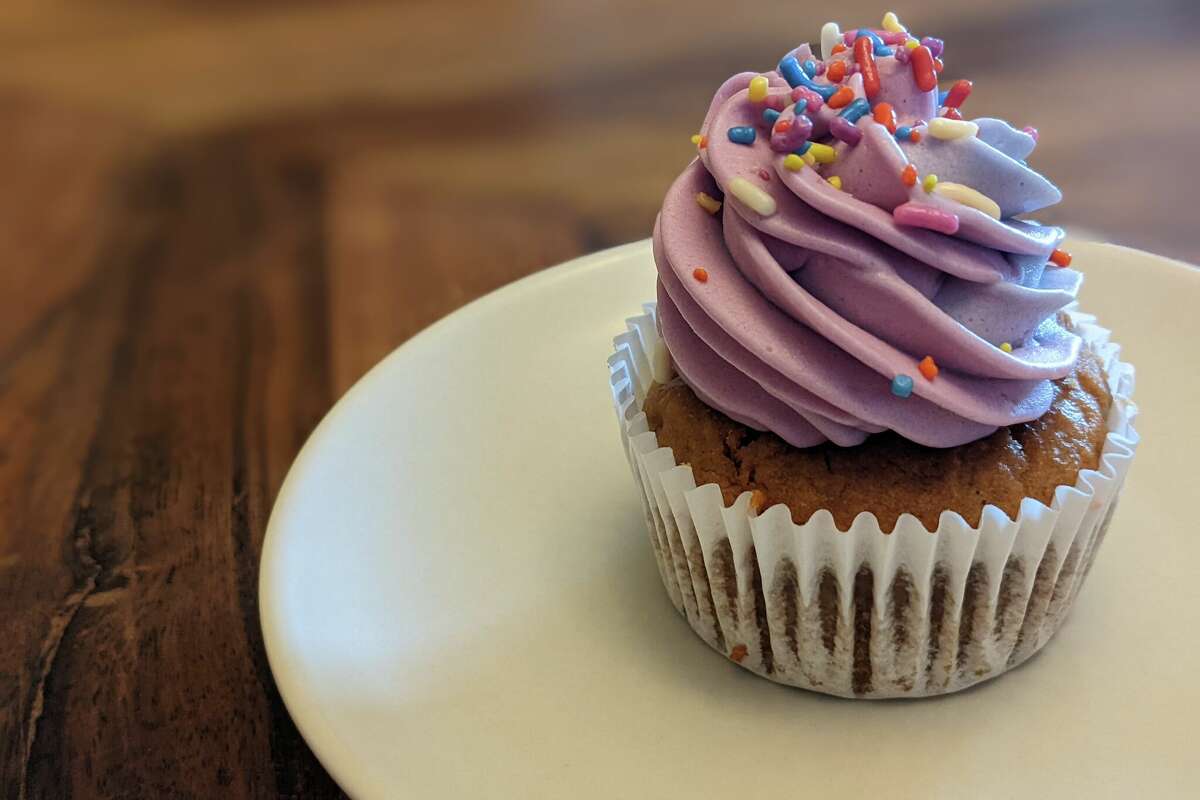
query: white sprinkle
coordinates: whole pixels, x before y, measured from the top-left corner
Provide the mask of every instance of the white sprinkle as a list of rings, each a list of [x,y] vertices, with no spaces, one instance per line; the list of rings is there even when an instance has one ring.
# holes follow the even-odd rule
[[[768,194],[745,178],[738,177],[732,179],[728,186],[729,192],[740,201],[753,210],[764,217],[773,215],[777,209],[776,201]]]
[[[832,51],[835,44],[842,42],[843,37],[837,22],[826,22],[821,29],[821,42],[822,60],[828,60],[832,55]]]
[[[936,139],[949,140],[976,136],[978,132],[978,124],[965,120],[958,120],[942,117],[938,117],[929,121],[927,127],[928,133]]]
[[[661,337],[655,343],[651,361],[651,367],[653,379],[656,383],[665,384],[672,380],[674,376],[674,371],[669,351]]]
[[[939,181],[933,188],[933,193],[943,196],[950,200],[978,210],[997,220],[1001,219],[1001,209],[995,201],[975,189],[965,185],[946,181]]]

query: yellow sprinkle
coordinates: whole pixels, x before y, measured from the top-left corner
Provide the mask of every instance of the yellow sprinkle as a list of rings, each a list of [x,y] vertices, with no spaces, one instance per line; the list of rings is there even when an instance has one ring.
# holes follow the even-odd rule
[[[803,168],[805,163],[802,157],[794,153],[790,153],[784,158],[783,165],[787,170],[794,172],[799,171]]]
[[[999,345],[1001,350],[1007,353],[1011,353],[1013,349],[1011,343],[1007,342],[1003,342]]]
[[[696,195],[696,200],[699,206],[710,214],[715,214],[720,210],[722,203],[704,192],[701,192]]]
[[[914,38],[910,38],[905,41],[904,45],[907,49],[912,50],[919,46],[919,40]]]
[[[828,183],[836,189],[841,190],[842,188],[842,182],[839,176],[832,176],[828,178]]]
[[[837,155],[836,151],[829,145],[818,143],[812,143],[809,148],[808,153],[812,154],[816,162],[823,164],[828,164],[836,161]]]
[[[938,179],[936,175],[932,173],[925,175],[921,185],[926,193],[932,192],[934,188],[938,183]]]
[[[882,18],[882,26],[886,31],[894,33],[906,33],[907,29],[900,23],[896,14],[891,11],[887,11]]]
[[[1000,208],[995,201],[978,191],[968,186],[947,181],[941,181],[935,185],[933,192],[953,201],[978,210],[997,220],[1001,218]]]
[[[697,133],[698,134],[693,134],[690,138],[691,143],[696,146],[699,146],[701,139],[701,134]]]
[[[768,91],[768,78],[763,75],[759,75],[751,79],[749,86],[749,99],[753,102],[757,103],[762,102],[766,99]]]
[[[805,152],[801,157],[805,164],[811,167],[816,166],[816,159],[811,152],[811,147],[809,152]]]
[[[965,120],[958,120],[942,117],[938,117],[929,121],[927,128],[929,134],[935,138],[945,140],[950,140],[975,136],[978,131],[978,124]]]
[[[777,209],[776,202],[771,196],[754,184],[742,177],[736,177],[729,182],[728,189],[736,198],[754,211],[763,216],[773,215]]]

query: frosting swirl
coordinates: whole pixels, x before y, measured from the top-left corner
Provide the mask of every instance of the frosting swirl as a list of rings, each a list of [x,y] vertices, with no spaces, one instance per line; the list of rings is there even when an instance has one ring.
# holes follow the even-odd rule
[[[835,42],[819,62],[806,44],[786,55],[775,72],[735,74],[718,89],[701,128],[699,154],[669,189],[654,229],[659,325],[676,370],[702,400],[747,426],[770,430],[799,448],[830,441],[847,447],[888,428],[924,446],[947,447],[967,443],[1008,425],[1035,419],[1047,411],[1053,395],[1048,382],[1072,372],[1081,339],[1059,323],[1058,312],[1074,300],[1082,276],[1062,266],[1061,230],[1014,217],[1058,202],[1060,191],[1024,163],[1037,138],[996,119],[961,120],[957,110],[970,84],[939,94],[933,71],[941,42],[886,30],[841,34],[827,25],[822,40]]]

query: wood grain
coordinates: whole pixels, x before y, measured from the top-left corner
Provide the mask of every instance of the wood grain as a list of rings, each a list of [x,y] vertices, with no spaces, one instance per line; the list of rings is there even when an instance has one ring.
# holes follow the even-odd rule
[[[0,117],[7,146],[0,153],[0,466],[0,798],[127,797],[335,797],[339,791],[302,742],[284,709],[266,664],[255,602],[258,559],[270,504],[298,447],[338,395],[384,354],[437,318],[504,283],[575,255],[647,235],[665,186],[692,155],[688,141],[716,85],[732,71],[761,67],[819,26],[790,3],[763,2],[749,24],[726,4],[574,3],[268,3],[122,2],[113,7],[55,0],[0,7]],[[1181,167],[1200,159],[1200,128],[1177,79],[1198,71],[1195,16],[1185,2],[1147,3],[1132,26],[1123,3],[1019,0],[998,11],[933,1],[908,4],[907,20],[950,39],[949,72],[976,80],[971,113],[1004,115],[1043,131],[1035,162],[1063,186],[1068,200],[1047,217],[1188,260],[1200,258],[1200,239]],[[838,6],[843,20],[875,18],[878,5],[852,0]]]

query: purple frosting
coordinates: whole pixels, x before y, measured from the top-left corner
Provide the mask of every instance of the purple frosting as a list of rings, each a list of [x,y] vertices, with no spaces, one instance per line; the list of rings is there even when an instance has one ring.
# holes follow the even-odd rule
[[[701,130],[708,143],[669,189],[654,231],[660,326],[677,371],[703,401],[750,427],[772,431],[800,448],[828,441],[848,447],[886,429],[927,446],[948,447],[974,441],[1003,426],[1033,420],[1048,410],[1054,393],[1049,382],[1072,371],[1081,340],[1058,323],[1058,312],[1076,298],[1080,273],[1046,263],[1064,235],[1061,230],[1014,217],[1058,202],[1060,191],[1024,163],[1037,140],[998,119],[976,119],[977,132],[949,140],[930,134],[928,120],[939,113],[937,90],[919,90],[910,59],[875,55],[881,88],[870,104],[890,103],[899,125],[917,131],[916,140],[891,132],[868,112],[853,125],[861,135],[834,137],[841,111],[819,101],[810,87],[793,90],[778,72],[767,72],[769,100],[750,101],[751,72],[734,75],[717,90]],[[837,160],[798,168],[786,148],[804,149],[803,138],[833,147]],[[962,203],[963,195],[922,185],[927,175],[975,190],[995,204]],[[730,141],[726,131],[734,126],[755,126],[759,132],[750,146]],[[852,48],[830,57],[810,84],[828,87],[828,65],[839,59],[854,65]],[[857,98],[865,97],[861,73],[848,68],[842,81]],[[783,126],[774,132],[762,110],[783,100]],[[701,192],[724,200],[721,212],[712,215],[695,200]],[[891,390],[897,375],[912,378],[912,395],[903,398]],[[926,378],[917,365],[928,355],[938,366],[936,378]],[[745,182],[774,202],[746,202]],[[802,62],[813,57],[807,44],[787,54]],[[911,187],[901,176],[910,163],[919,177]],[[815,101],[797,115],[793,96]],[[692,275],[698,266],[708,273],[703,283]],[[835,175],[841,180],[841,191],[827,180]]]

